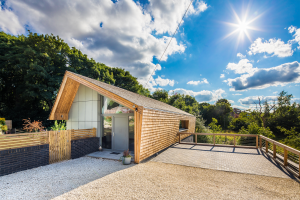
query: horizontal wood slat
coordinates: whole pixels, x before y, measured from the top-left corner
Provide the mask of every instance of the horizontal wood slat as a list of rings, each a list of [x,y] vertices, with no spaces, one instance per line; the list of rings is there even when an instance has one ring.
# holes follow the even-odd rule
[[[71,140],[85,139],[87,138],[96,137],[96,128],[92,128],[94,129],[77,129],[79,130],[72,129],[71,132]]]
[[[47,144],[49,143],[48,138],[48,133],[46,132],[40,132],[36,133],[27,133],[17,134],[1,135],[0,140],[0,150],[4,150],[20,148],[34,146]]]
[[[58,136],[64,133],[65,135],[64,131],[46,131],[45,132],[25,133],[0,135],[0,151],[3,150],[14,149],[26,147],[42,145],[47,144],[49,144],[49,139],[50,141],[49,134],[50,133],[55,134],[52,132],[55,132]],[[70,133],[71,140],[85,139],[87,138],[96,137],[96,128],[92,128],[94,129],[88,129],[68,130],[72,133]],[[56,142],[60,141],[57,138]],[[65,141],[65,139],[62,140]],[[69,136],[64,136],[67,137]],[[64,152],[66,151],[61,151]]]

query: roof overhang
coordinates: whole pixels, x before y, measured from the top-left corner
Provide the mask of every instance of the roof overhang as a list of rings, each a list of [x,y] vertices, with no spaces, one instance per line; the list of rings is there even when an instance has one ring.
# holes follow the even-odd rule
[[[141,107],[105,89],[77,76],[74,74],[67,71],[66,71],[64,76],[58,93],[54,104],[51,111],[49,118],[49,120],[68,120],[68,115],[75,97],[77,92],[80,85],[81,84],[94,90],[100,94],[107,97],[120,104],[127,107],[132,110],[136,111],[136,108]]]

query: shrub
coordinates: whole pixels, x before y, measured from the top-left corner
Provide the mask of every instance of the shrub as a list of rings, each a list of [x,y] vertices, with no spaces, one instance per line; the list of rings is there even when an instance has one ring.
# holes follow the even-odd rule
[[[212,122],[208,125],[211,129],[213,133],[217,133],[222,131],[221,125],[217,125],[218,121],[217,119],[213,118],[212,117]]]
[[[277,127],[278,129],[286,135],[288,136],[284,139],[284,143],[298,149],[300,149],[300,132],[299,134],[296,130],[295,131],[296,127],[293,127],[289,130],[286,129],[282,127],[278,126]]]
[[[262,135],[269,138],[274,138],[275,136],[269,128],[270,127],[265,128],[263,127],[259,127],[256,123],[252,122],[251,124],[250,122],[250,126],[249,124],[246,130],[243,126],[240,130],[239,133],[240,134],[251,134]]]
[[[58,123],[56,119],[54,123],[54,124],[51,128],[51,130],[55,131],[62,130],[66,130],[66,124],[64,120],[61,120],[63,121]]]

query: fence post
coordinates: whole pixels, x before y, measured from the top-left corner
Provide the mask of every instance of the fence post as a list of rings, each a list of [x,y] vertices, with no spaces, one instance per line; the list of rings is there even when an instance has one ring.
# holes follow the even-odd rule
[[[181,144],[181,134],[179,132],[179,144]]]
[[[260,137],[259,136],[260,140],[260,149],[262,149],[262,138]]]
[[[267,140],[265,141],[266,145],[265,143],[266,147],[266,153],[268,153],[268,141]]]
[[[256,149],[258,149],[258,135],[256,135]]]
[[[273,157],[275,160],[276,156],[276,146],[273,142]]]
[[[93,133],[93,137],[96,137],[96,128],[94,128],[92,129]]]
[[[236,145],[236,138],[234,134],[234,148]]]
[[[284,166],[287,166],[288,152],[285,148],[284,151]]]
[[[213,136],[213,144],[215,147],[215,133]]]
[[[195,144],[197,144],[197,134],[195,134]]]

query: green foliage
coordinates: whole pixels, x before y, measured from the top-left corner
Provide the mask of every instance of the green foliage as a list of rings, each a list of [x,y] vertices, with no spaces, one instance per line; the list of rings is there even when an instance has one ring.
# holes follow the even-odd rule
[[[16,37],[0,31],[0,114],[14,120],[14,126],[18,128],[22,126],[22,119],[31,118],[42,121],[46,127],[53,125],[53,121],[47,120],[54,103],[61,82],[66,70],[70,71],[101,81],[147,96],[151,93],[137,82],[137,78],[133,77],[129,72],[119,68],[111,68],[90,58],[74,47],[70,48],[59,36],[49,35],[40,35],[29,32],[28,36],[21,35]]]
[[[273,133],[272,132],[267,126],[267,128],[261,127],[260,127],[255,123],[253,122],[249,125],[248,126],[246,130],[243,126],[240,130],[239,133],[240,134],[252,134],[261,135],[265,136],[269,138],[273,138],[275,137]]]
[[[192,97],[188,95],[178,94],[174,94],[170,96],[168,95],[168,91],[162,90],[156,90],[150,97],[152,98],[163,102],[173,106],[184,111],[196,116],[200,115],[199,114],[198,103],[194,96]]]
[[[66,123],[63,119],[62,121],[58,123],[56,119],[54,123],[54,124],[51,128],[52,131],[65,130],[66,130]]]
[[[217,119],[213,118],[212,117],[212,121],[208,126],[212,129],[210,130],[214,133],[218,133],[222,131],[221,125],[217,125],[218,121]]]
[[[201,117],[203,116],[200,116],[196,118],[195,131],[197,133],[208,133],[210,132],[209,127],[208,129],[205,125],[205,120]]]
[[[199,109],[200,113],[206,121],[206,125],[211,123],[213,118],[217,119],[219,123],[217,123],[223,127],[223,129],[227,129],[229,125],[229,122],[232,120],[230,114],[232,111],[231,105],[227,99],[220,99],[216,102],[217,103],[213,105],[206,103],[200,103],[199,105]]]
[[[168,103],[169,99],[169,96],[168,91],[164,90],[157,90],[151,95],[151,99],[152,98],[159,101],[166,103]]]
[[[296,127],[293,127],[289,130],[286,129],[282,127],[278,126],[277,128],[287,136],[284,140],[285,144],[286,144],[290,146],[291,146],[300,150],[300,133],[296,131]]]

